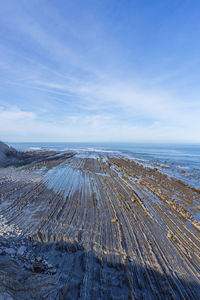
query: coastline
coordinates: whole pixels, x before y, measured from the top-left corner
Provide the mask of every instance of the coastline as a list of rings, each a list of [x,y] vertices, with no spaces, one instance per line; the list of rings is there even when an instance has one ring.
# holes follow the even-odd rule
[[[109,156],[109,153],[98,153],[94,156],[89,154],[84,156],[76,153],[56,153],[44,152],[42,155],[34,151],[29,153],[34,159],[30,162],[17,167],[0,168],[1,217],[12,229],[0,233],[1,249],[3,244],[11,244],[16,253],[5,253],[0,256],[0,265],[9,284],[5,291],[14,298],[13,289],[18,298],[24,296],[24,287],[30,299],[35,299],[39,296],[49,299],[129,299],[135,299],[149,296],[160,299],[178,299],[182,297],[193,299],[198,299],[200,288],[199,272],[200,264],[199,253],[200,245],[199,204],[200,190],[193,187],[175,178],[171,178],[154,167],[151,169],[126,158]],[[9,269],[20,270],[21,277],[30,279],[24,280],[22,288],[20,280],[16,281]],[[16,254],[22,240],[26,248],[22,256]],[[0,278],[0,290],[4,291],[2,282]],[[45,260],[52,268],[45,267]],[[37,261],[37,257],[41,257],[41,261]]]

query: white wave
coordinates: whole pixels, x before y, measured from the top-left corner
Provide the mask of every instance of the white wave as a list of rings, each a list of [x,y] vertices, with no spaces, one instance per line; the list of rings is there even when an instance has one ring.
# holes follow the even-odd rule
[[[111,150],[107,150],[92,148],[64,148],[63,151],[67,151],[71,150],[69,151],[84,152],[94,152],[109,153],[122,153],[119,151]]]
[[[88,148],[88,150],[86,151],[96,152],[111,153],[120,153],[120,151],[112,150],[107,150],[92,148]]]
[[[192,169],[190,167],[182,166],[178,166],[179,169]]]
[[[30,150],[37,151],[43,149],[40,147],[29,147]]]

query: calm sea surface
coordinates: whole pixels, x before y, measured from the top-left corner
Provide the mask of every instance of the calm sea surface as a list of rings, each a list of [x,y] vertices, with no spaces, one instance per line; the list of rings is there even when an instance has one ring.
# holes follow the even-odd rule
[[[120,156],[135,160],[143,165],[151,167],[157,167],[161,171],[169,175],[183,180],[200,189],[200,144],[198,145],[153,144],[123,143],[8,143],[12,146],[19,150],[45,150],[68,151],[72,151],[77,152],[81,155],[87,155],[94,156],[100,153],[103,155]]]

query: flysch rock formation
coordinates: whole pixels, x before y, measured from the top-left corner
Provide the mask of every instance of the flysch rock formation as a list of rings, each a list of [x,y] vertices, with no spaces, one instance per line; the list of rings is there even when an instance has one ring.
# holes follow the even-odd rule
[[[199,299],[200,291],[200,256],[199,211],[200,191],[176,179],[167,176],[152,168],[146,168],[130,160],[103,155],[99,153],[82,155],[64,153],[59,156],[51,154],[51,159],[41,159],[19,167],[0,168],[0,299],[125,299]]]

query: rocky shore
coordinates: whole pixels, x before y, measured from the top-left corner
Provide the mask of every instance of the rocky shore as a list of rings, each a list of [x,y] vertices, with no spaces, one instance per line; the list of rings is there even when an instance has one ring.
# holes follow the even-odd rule
[[[200,191],[179,180],[167,176],[154,168],[147,168],[133,161],[118,157],[110,157],[97,152],[95,157],[83,156],[73,153],[39,152],[24,154],[26,159],[16,162],[14,166],[0,168],[0,299],[140,299],[199,299],[200,291],[200,225],[199,221],[200,199]]]

